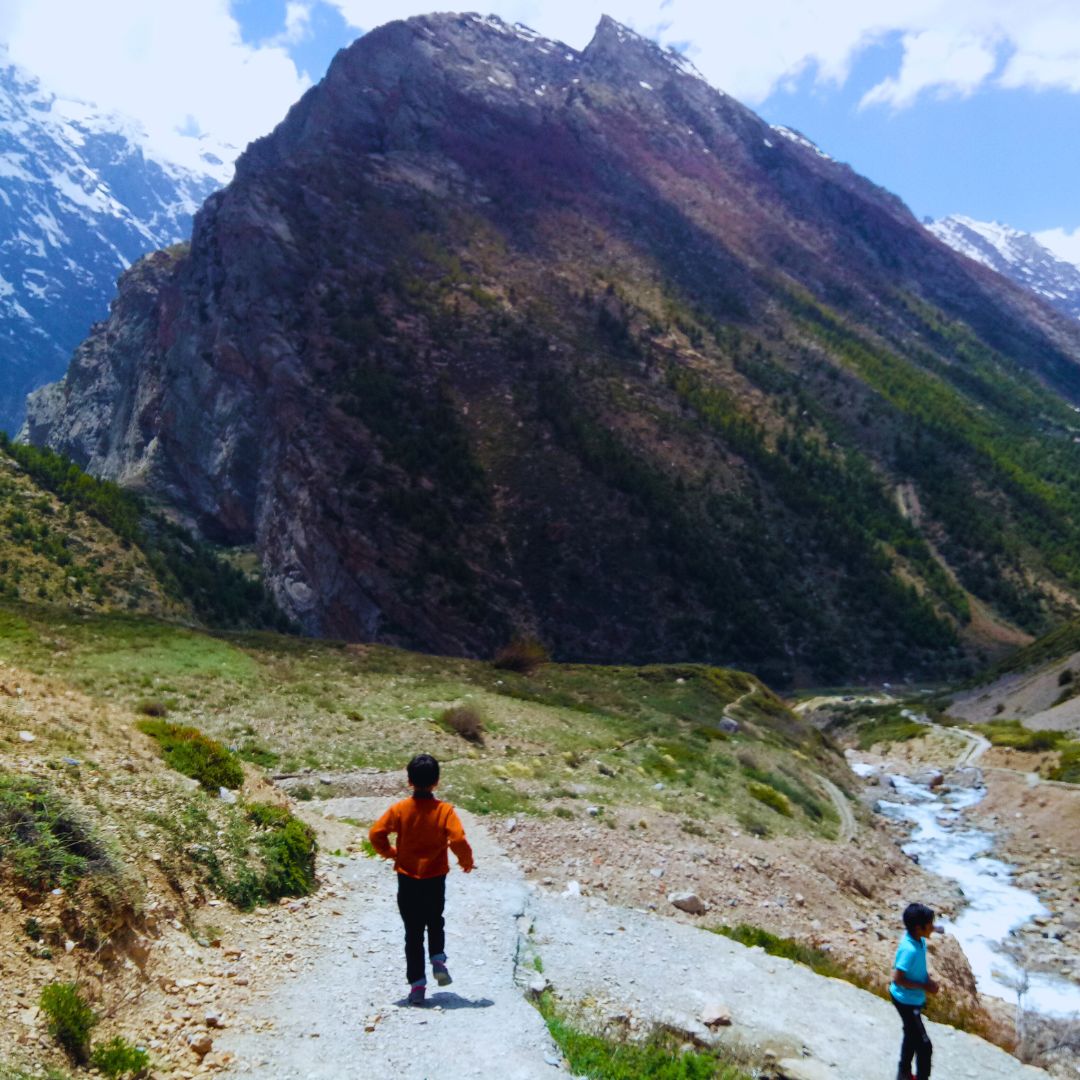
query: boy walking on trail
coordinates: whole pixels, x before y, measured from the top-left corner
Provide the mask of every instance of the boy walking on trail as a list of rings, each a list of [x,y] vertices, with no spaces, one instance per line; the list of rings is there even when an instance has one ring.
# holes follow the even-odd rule
[[[893,974],[889,989],[893,1003],[901,1017],[903,1032],[897,1080],[914,1080],[911,1069],[914,1058],[917,1080],[929,1080],[931,1069],[932,1045],[924,1026],[921,1014],[928,993],[938,993],[938,983],[927,975],[926,940],[935,929],[933,910],[921,904],[914,903],[908,905],[902,916],[906,931],[897,948]]]
[[[441,771],[437,760],[429,754],[419,754],[409,762],[406,773],[414,794],[391,806],[370,829],[369,839],[377,853],[394,861],[398,885],[397,901],[405,931],[406,974],[410,987],[408,1001],[410,1005],[423,1005],[427,981],[424,957],[424,935],[426,929],[433,974],[440,987],[453,982],[446,966],[444,920],[445,881],[449,868],[447,848],[453,851],[463,871],[468,874],[474,867],[473,854],[454,806],[434,798]],[[396,844],[390,845],[389,834],[396,834]]]

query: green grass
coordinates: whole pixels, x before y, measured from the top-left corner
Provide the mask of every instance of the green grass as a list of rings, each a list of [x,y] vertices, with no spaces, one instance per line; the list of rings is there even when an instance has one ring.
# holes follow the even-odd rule
[[[683,1051],[676,1037],[659,1033],[642,1042],[611,1038],[582,1029],[560,1012],[550,994],[544,993],[538,1003],[538,1007],[553,1038],[567,1060],[574,1075],[595,1080],[750,1080],[749,1074],[722,1059],[718,1053],[697,1050]]]
[[[116,878],[119,871],[112,854],[81,814],[42,781],[0,775],[0,868],[21,886],[39,892],[58,887],[68,888],[87,875]]]
[[[926,735],[929,730],[927,726],[902,715],[903,706],[894,704],[871,706],[861,706],[849,711],[845,723],[854,723],[858,747],[863,750],[868,750],[877,744],[897,743],[914,739]]]
[[[828,977],[845,979],[868,989],[863,981],[855,979],[849,970],[836,962],[827,953],[789,938],[777,936],[762,928],[747,924],[739,924],[733,927],[727,925],[711,928],[713,932],[727,937],[749,947],[759,947],[769,954],[794,961],[810,968],[818,974]]]
[[[978,730],[984,734],[994,746],[1005,747],[1021,751],[1034,753],[1050,751],[1055,749],[1069,738],[1064,733],[1050,730],[1037,730],[1025,728],[1018,720],[996,720],[979,726]]]
[[[844,765],[830,743],[747,674],[703,665],[610,666],[548,663],[528,676],[479,661],[422,655],[382,646],[350,647],[341,642],[306,640],[268,633],[204,633],[138,616],[66,614],[59,622],[54,612],[0,603],[0,659],[59,685],[72,685],[91,698],[136,709],[140,703],[161,703],[169,715],[149,718],[165,736],[185,727],[237,752],[213,756],[232,770],[244,759],[287,773],[304,768],[333,772],[368,766],[397,773],[419,751],[431,752],[445,764],[441,793],[452,802],[484,814],[551,813],[561,797],[544,793],[582,787],[600,804],[649,804],[678,815],[689,792],[719,816],[734,817],[746,796],[734,756],[748,747],[797,809],[791,819],[765,810],[778,833],[834,835],[828,806],[820,817],[814,811],[820,772],[843,785]],[[451,708],[469,708],[484,718],[483,746],[441,728],[435,719]],[[728,713],[740,723],[740,731],[726,736],[718,726]],[[193,736],[190,750],[206,747]]]
[[[138,729],[156,740],[163,758],[170,767],[184,775],[197,780],[204,789],[215,792],[220,788],[237,789],[243,785],[243,769],[232,754],[216,740],[208,737],[195,728],[168,722],[160,719],[148,719],[138,722]]]

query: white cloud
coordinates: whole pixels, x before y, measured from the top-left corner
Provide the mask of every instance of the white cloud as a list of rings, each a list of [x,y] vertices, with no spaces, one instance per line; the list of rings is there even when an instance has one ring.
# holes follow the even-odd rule
[[[603,12],[667,45],[689,43],[688,55],[711,83],[752,104],[808,69],[822,82],[844,82],[859,51],[892,35],[899,35],[903,54],[899,70],[866,94],[866,105],[910,106],[924,92],[965,95],[991,83],[1009,87],[1061,88],[1080,92],[1080,5],[1073,0],[846,0],[757,0],[753,3],[709,0],[491,0],[481,7],[511,21],[521,21],[577,48],[584,47]],[[384,22],[426,12],[432,5],[412,0],[326,0],[336,6],[351,25],[367,31]]]
[[[1035,238],[1057,256],[1080,267],[1080,227],[1070,232],[1061,228],[1056,228],[1035,233]]]
[[[997,67],[998,61],[994,44],[973,36],[966,37],[939,31],[927,31],[905,35],[903,39],[903,60],[898,75],[885,79],[864,95],[860,105],[887,104],[899,109],[911,105],[922,92],[934,88],[939,92],[966,96],[975,91]]]
[[[308,85],[281,42],[253,47],[244,43],[227,0],[187,0],[183,3],[149,3],[145,0],[96,0],[92,3],[63,0],[4,0],[0,30],[7,41],[11,60],[38,76],[48,90],[130,115],[142,123],[155,149],[177,161],[193,162],[199,149],[195,140],[179,133],[206,132],[218,141],[240,148],[278,123]],[[308,4],[290,3],[285,35],[303,33]]]

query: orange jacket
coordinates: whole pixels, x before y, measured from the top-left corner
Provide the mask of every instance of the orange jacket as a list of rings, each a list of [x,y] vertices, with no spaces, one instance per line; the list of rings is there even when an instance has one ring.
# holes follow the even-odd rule
[[[396,872],[415,878],[428,878],[446,875],[449,870],[447,847],[453,850],[461,867],[467,871],[473,868],[473,855],[459,818],[452,805],[440,801],[432,795],[406,798],[392,805],[370,829],[369,838],[376,851],[384,857],[394,859]],[[390,833],[397,833],[396,847],[389,843]]]

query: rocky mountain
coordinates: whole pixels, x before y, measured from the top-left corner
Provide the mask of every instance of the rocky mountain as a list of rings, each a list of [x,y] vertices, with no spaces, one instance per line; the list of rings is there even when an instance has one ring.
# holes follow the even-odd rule
[[[1012,645],[1076,609],[1080,582],[1080,328],[1027,291],[963,257],[928,233],[897,198],[708,85],[686,61],[605,18],[582,53],[491,17],[433,15],[385,25],[338,54],[325,79],[238,160],[235,178],[197,213],[190,245],[153,254],[125,273],[110,315],[77,350],[65,379],[33,395],[23,437],[56,448],[97,474],[151,492],[216,542],[256,547],[278,602],[310,633],[485,656],[517,633],[537,635],[560,657],[594,661],[705,660],[745,666],[777,683],[941,674]]]
[[[927,228],[952,248],[1035,292],[1056,308],[1075,318],[1080,318],[1080,267],[1057,256],[1030,234],[996,222],[980,222],[963,216],[956,215],[927,223]]]
[[[106,316],[118,275],[140,256],[189,235],[192,215],[204,198],[228,179],[231,168],[208,150],[204,157],[205,171],[199,174],[153,158],[143,135],[131,121],[49,93],[34,77],[7,62],[7,52],[0,46],[0,428],[14,433],[22,422],[26,393],[62,375],[73,351],[94,322]]]

